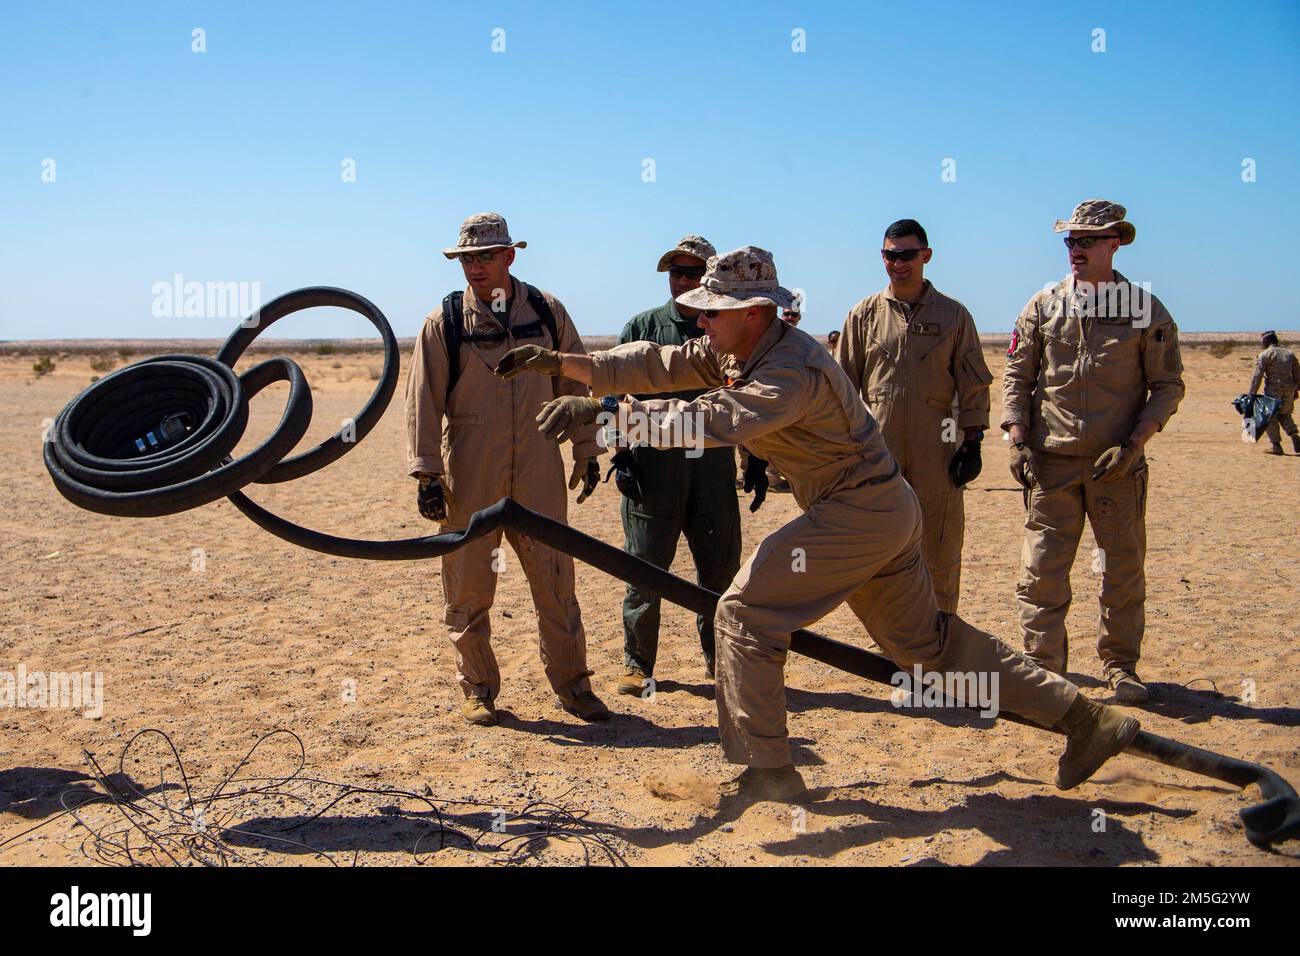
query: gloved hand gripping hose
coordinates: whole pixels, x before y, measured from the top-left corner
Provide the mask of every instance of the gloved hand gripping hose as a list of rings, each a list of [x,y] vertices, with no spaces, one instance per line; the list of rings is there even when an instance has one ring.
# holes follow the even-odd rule
[[[301,547],[337,556],[375,560],[408,560],[438,557],[498,528],[513,528],[575,558],[696,613],[711,614],[720,596],[506,498],[474,514],[464,532],[382,541],[342,538],[299,526],[260,507],[239,490],[250,482],[283,482],[309,474],[337,460],[365,436],[382,415],[396,388],[400,364],[396,341],[383,314],[369,301],[343,289],[315,287],[288,293],[262,308],[258,325],[237,329],[214,360],[194,355],[168,355],[137,362],[99,380],[73,399],[58,416],[45,447],[45,463],[58,490],[79,507],[110,515],[146,517],[182,512],[225,496],[262,529]],[[346,307],[367,317],[382,335],[385,357],[381,378],[346,439],[343,430],[307,452],[282,460],[305,434],[311,417],[311,392],[299,367],[288,358],[274,358],[236,377],[231,368],[259,332],[284,315],[318,306]],[[1256,783],[1266,802],[1240,812],[1248,840],[1261,848],[1300,831],[1300,798],[1284,779],[1265,767],[1193,747],[1144,731],[1129,745],[1128,753],[1244,787]],[[801,629],[793,634],[790,650],[889,687],[898,668],[884,656]],[[257,448],[235,460],[229,458],[248,421],[248,398],[275,381],[289,381],[290,394],[279,425]],[[162,448],[138,455],[134,440],[173,415],[183,413],[189,433]],[[1038,724],[1005,712],[1002,718],[1042,729]],[[930,717],[929,708],[908,708],[900,713]]]

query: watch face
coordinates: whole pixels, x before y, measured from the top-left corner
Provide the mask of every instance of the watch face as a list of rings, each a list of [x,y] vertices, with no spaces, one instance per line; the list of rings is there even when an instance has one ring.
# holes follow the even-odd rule
[[[612,396],[606,396],[601,399],[601,404],[604,410],[612,413],[617,412],[618,404],[618,400]]]

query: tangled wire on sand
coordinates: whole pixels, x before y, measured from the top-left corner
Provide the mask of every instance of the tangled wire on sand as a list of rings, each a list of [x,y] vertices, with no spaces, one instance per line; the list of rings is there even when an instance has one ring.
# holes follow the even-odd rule
[[[264,865],[248,851],[256,849],[309,855],[332,866],[342,865],[331,853],[288,835],[316,821],[337,805],[358,803],[367,798],[393,801],[377,807],[383,820],[408,819],[421,830],[409,849],[417,865],[456,841],[467,850],[488,854],[492,862],[512,864],[543,862],[543,852],[554,843],[571,845],[581,851],[581,864],[627,865],[609,838],[586,820],[588,811],[562,803],[568,792],[555,799],[531,801],[515,813],[480,801],[436,799],[428,789],[423,794],[392,788],[366,788],[302,775],[307,761],[303,741],[293,732],[282,728],[263,735],[207,796],[196,794],[177,747],[164,731],[150,727],[134,735],[123,748],[115,781],[106,774],[92,752],[82,750],[99,792],[71,791],[59,797],[64,811],[0,843],[0,850],[57,820],[70,817],[88,833],[79,845],[83,855],[93,862],[113,866]],[[277,736],[291,741],[296,748],[295,767],[285,776],[240,776],[259,748]],[[158,786],[145,793],[125,770],[137,740],[160,737],[166,759],[158,768]],[[475,835],[448,821],[453,806],[490,817],[490,825]],[[267,806],[295,805],[300,812],[289,818],[268,817],[255,811]],[[374,822],[375,816],[345,817],[350,822]],[[179,780],[167,781],[167,767],[175,768]],[[401,809],[402,803],[422,804],[419,810]],[[360,849],[353,849],[350,865],[357,865]]]

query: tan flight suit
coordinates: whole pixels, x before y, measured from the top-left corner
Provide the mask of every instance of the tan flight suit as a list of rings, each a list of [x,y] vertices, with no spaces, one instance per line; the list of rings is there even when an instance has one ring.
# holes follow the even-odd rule
[[[716,611],[717,689],[721,743],[729,762],[774,768],[791,763],[787,733],[783,671],[792,631],[813,624],[846,600],[873,639],[900,668],[998,674],[1001,707],[1050,726],[1066,712],[1078,691],[1073,685],[1036,667],[993,637],[938,610],[928,569],[921,556],[921,516],[915,493],[905,481],[857,390],[822,344],[811,336],[776,319],[743,365],[710,349],[705,336],[675,348],[636,342],[593,355],[593,392],[654,394],[687,387],[713,389],[691,401],[657,399],[633,403],[634,410],[685,414],[701,426],[705,447],[743,443],[756,454],[774,463],[791,482],[794,498],[805,512],[762,541],[721,598]],[[662,422],[663,434],[682,427],[669,419]]]
[[[856,387],[883,431],[885,441],[919,499],[923,515],[922,553],[932,575],[940,611],[955,612],[958,604],[964,531],[963,487],[953,486],[948,467],[968,428],[988,429],[991,374],[986,366],[973,318],[962,304],[938,292],[927,280],[921,300],[914,306],[896,299],[888,288],[859,302],[847,315],[835,357]]]
[[[1126,309],[1123,298],[1085,297],[1071,276],[1033,296],[1017,320],[1004,375],[1004,431],[1016,422],[1027,426],[1026,447],[1031,450],[1021,577],[1016,589],[1025,651],[1045,668],[1064,674],[1069,659],[1065,620],[1071,600],[1070,573],[1087,516],[1098,546],[1090,564],[1101,576],[1098,650],[1105,670],[1136,670],[1144,628],[1147,464],[1143,456],[1128,476],[1112,482],[1093,481],[1094,462],[1106,449],[1126,443],[1139,421],[1148,420],[1162,429],[1175,412],[1185,392],[1176,326],[1159,300],[1115,273],[1115,281],[1130,289]]]
[[[1297,426],[1293,417],[1297,389],[1300,385],[1300,363],[1292,352],[1277,345],[1272,345],[1260,352],[1248,392],[1256,395],[1262,381],[1265,387],[1264,394],[1282,401],[1277,412],[1266,428],[1266,434],[1273,445],[1279,445],[1281,430],[1294,438],[1297,434]]]
[[[559,446],[538,434],[535,418],[542,404],[562,394],[589,395],[587,387],[567,379],[528,375],[505,381],[492,371],[509,349],[527,343],[582,354],[585,347],[563,305],[548,293],[542,292],[553,313],[560,342],[552,344],[548,333],[518,340],[512,334],[499,344],[460,342],[460,378],[448,398],[448,364],[441,305],[427,317],[417,338],[406,394],[409,472],[441,475],[448,501],[448,520],[440,526],[442,532],[464,530],[471,514],[509,495],[528,508],[563,522],[567,516],[566,477]],[[496,589],[502,531],[496,531],[441,558],[446,609],[444,619],[457,655],[458,679],[466,696],[497,696],[501,677],[490,643],[490,614]],[[576,596],[573,558],[525,535],[505,531],[528,580],[538,617],[541,656],[548,680],[562,699],[589,688],[584,629]],[[463,333],[501,331],[502,323],[470,287],[463,295]],[[519,281],[514,279],[508,326],[515,330],[538,320]],[[572,444],[575,461],[598,455],[594,425],[581,431]]]

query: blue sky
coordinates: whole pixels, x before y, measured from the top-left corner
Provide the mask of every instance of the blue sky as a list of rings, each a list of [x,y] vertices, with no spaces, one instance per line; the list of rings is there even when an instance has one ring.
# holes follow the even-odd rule
[[[264,300],[306,284],[340,285],[370,297],[407,336],[447,291],[464,285],[459,266],[438,255],[470,212],[500,210],[529,248],[519,253],[515,274],[560,296],[585,334],[616,333],[631,314],[666,300],[666,278],[652,271],[658,255],[685,232],[701,232],[723,250],[750,243],[772,249],[784,284],[806,290],[805,329],[838,328],[849,307],[885,284],[877,250],[884,225],[903,216],[920,219],[937,251],[927,275],[970,307],[982,332],[1006,331],[1031,293],[1066,271],[1064,248],[1050,226],[1082,199],[1100,195],[1126,204],[1139,237],[1116,261],[1129,278],[1148,282],[1186,331],[1300,327],[1292,294],[1300,192],[1300,4],[1094,3],[1086,6],[816,3],[675,4],[93,3],[7,4],[0,32],[0,337],[218,337],[234,326],[227,318],[156,318],[151,310],[158,281],[259,282]],[[363,319],[321,311],[286,319],[274,332],[291,336],[368,335]],[[206,30],[206,53],[191,52],[193,28]],[[1256,161],[1256,182],[1241,181],[1244,158]],[[941,182],[942,163],[956,160],[956,182]],[[806,31],[806,53],[791,50],[793,30]],[[342,162],[356,160],[356,182],[342,182]],[[1105,29],[1105,53],[1092,52],[1095,28]],[[42,182],[44,160],[55,160],[55,182]],[[644,159],[655,160],[655,181],[643,182]],[[505,52],[491,51],[496,28],[504,30]]]

